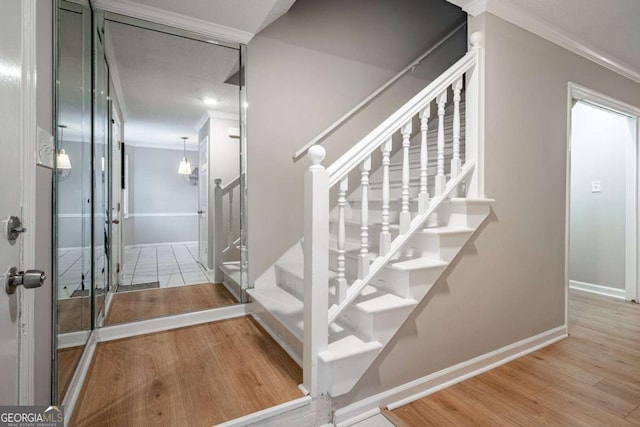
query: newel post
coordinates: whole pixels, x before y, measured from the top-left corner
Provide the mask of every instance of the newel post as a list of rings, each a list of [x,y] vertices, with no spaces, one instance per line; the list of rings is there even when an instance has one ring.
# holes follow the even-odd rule
[[[308,156],[312,164],[305,173],[304,182],[304,312],[303,384],[313,397],[327,393],[326,377],[322,373],[320,367],[319,354],[327,350],[328,344],[328,326],[329,236],[329,175],[321,163],[325,159],[326,152],[321,146],[315,145],[309,149]]]
[[[223,263],[223,253],[225,246],[224,242],[223,221],[223,197],[221,185],[222,180],[219,178],[214,179],[214,211],[213,232],[214,240],[213,263],[215,274],[215,281],[220,284],[224,279],[221,267]]]
[[[470,37],[471,51],[476,53],[476,64],[466,74],[465,97],[466,95],[465,128],[466,138],[465,145],[465,161],[471,160],[475,161],[475,167],[471,175],[466,184],[467,192],[467,197],[483,198],[485,196],[484,189],[484,95],[483,91],[484,81],[484,53],[482,49],[483,34],[480,32],[473,32]]]

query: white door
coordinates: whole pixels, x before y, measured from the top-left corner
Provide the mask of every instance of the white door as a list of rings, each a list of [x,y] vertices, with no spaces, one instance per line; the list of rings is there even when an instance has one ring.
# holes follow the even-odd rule
[[[199,175],[198,179],[199,195],[198,226],[199,233],[198,235],[199,247],[199,262],[206,268],[210,268],[209,264],[208,249],[208,137],[205,137],[199,144],[199,167],[198,165]]]
[[[21,168],[22,161],[21,152],[21,132],[22,118],[20,106],[21,102],[22,63],[21,50],[22,33],[21,28],[21,0],[7,0],[2,2],[2,13],[0,13],[0,26],[2,33],[0,40],[0,131],[0,215],[0,282],[0,405],[15,405],[18,401],[19,342],[18,335],[19,316],[24,289],[20,289],[12,295],[8,295],[5,291],[8,270],[13,266],[20,268],[20,256],[23,238],[19,237],[14,243],[8,241],[5,233],[6,219],[10,216],[20,216],[22,191]]]

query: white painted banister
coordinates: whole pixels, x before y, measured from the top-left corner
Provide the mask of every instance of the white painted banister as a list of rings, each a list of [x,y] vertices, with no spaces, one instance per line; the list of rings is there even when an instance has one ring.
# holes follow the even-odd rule
[[[223,186],[221,177],[214,180],[214,200],[213,211],[214,215],[213,228],[214,243],[213,264],[215,267],[215,281],[223,281],[223,275],[220,268],[224,262],[224,255],[228,253],[237,246],[241,240],[239,236],[234,236],[233,232],[234,220],[234,192],[236,188],[240,188],[241,177],[238,176]],[[227,222],[225,227],[223,216],[225,202],[227,205]],[[240,190],[237,191],[241,195]]]
[[[400,218],[399,217],[400,225],[400,233],[404,234],[408,231],[411,219],[411,216],[409,208],[410,202],[410,195],[409,184],[410,174],[409,155],[410,141],[412,129],[412,122],[408,121],[401,127],[403,157],[402,166],[402,196]]]
[[[345,114],[314,138],[293,154],[292,158],[294,162],[300,159],[312,146],[320,143],[334,132],[349,119],[385,91],[406,74],[416,68],[420,63],[424,59],[462,29],[466,27],[466,20],[459,24],[451,31],[441,39],[428,50],[413,61],[393,77]]]
[[[339,184],[338,201],[338,221],[337,244],[337,258],[336,262],[337,266],[336,291],[338,302],[341,303],[346,297],[347,286],[346,275],[346,259],[345,255],[346,233],[346,220],[345,216],[346,198],[348,187],[348,178],[344,178]]]
[[[420,155],[420,189],[418,199],[419,206],[418,211],[421,214],[425,213],[428,207],[429,200],[428,185],[427,179],[428,177],[428,143],[427,139],[428,133],[428,122],[430,115],[430,105],[428,105],[419,113],[420,121],[421,138]]]
[[[369,269],[369,250],[368,227],[369,220],[368,211],[369,207],[368,203],[369,183],[369,174],[371,167],[371,157],[369,157],[360,164],[361,181],[361,185],[360,228],[360,253],[358,259],[358,277],[361,278],[367,274]]]
[[[451,177],[454,178],[459,174],[461,166],[460,149],[460,110],[461,92],[463,84],[463,78],[462,76],[453,84],[453,100],[454,104],[453,127],[453,153],[451,163]]]
[[[390,139],[381,146],[382,156],[383,177],[382,190],[382,207],[381,218],[382,220],[379,247],[379,251],[381,255],[385,255],[390,250],[391,238],[389,223],[390,193],[389,171],[390,161],[390,157],[392,146],[392,140]]]
[[[436,99],[437,104],[438,124],[437,147],[437,173],[435,179],[435,196],[440,195],[444,190],[446,182],[446,179],[444,171],[444,154],[445,136],[444,123],[445,107],[447,99],[447,92],[445,89]]]
[[[312,164],[306,172],[304,180],[305,193],[304,200],[305,208],[304,225],[304,294],[303,345],[303,383],[313,398],[322,394],[327,391],[326,377],[320,370],[319,354],[327,350],[328,344],[328,280],[329,264],[328,260],[329,240],[329,194],[328,175],[321,163],[325,159],[326,151],[320,146],[316,145],[309,150],[308,156]]]

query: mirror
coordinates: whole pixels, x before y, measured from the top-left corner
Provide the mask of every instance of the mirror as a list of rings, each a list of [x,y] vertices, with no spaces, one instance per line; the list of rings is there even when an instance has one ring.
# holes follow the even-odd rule
[[[57,400],[60,404],[93,329],[217,308],[245,302],[247,254],[246,246],[246,193],[244,136],[246,110],[242,61],[244,49],[205,40],[181,31],[94,9],[76,3],[58,0],[57,15],[56,101],[57,151],[55,206],[57,337]]]
[[[57,119],[55,187],[55,235],[56,249],[55,253],[57,306],[57,385],[58,403],[61,402],[72,375],[79,360],[92,327],[91,308],[92,243],[91,228],[92,208],[91,197],[91,149],[91,15],[88,7],[66,2],[60,2],[57,12],[58,39],[56,81],[56,115]]]

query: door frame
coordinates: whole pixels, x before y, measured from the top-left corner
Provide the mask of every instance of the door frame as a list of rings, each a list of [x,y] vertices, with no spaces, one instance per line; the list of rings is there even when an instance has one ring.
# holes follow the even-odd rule
[[[640,113],[640,107],[629,104],[575,83],[569,81],[567,99],[567,148],[565,227],[565,325],[568,319],[569,261],[570,216],[571,144],[572,108],[575,101],[581,101],[628,117],[634,121],[631,138],[635,141],[627,145],[626,152],[627,167],[626,212],[626,236],[633,236],[625,241],[625,300],[639,302],[640,292],[640,284],[638,280],[638,267],[640,263],[638,257],[638,244],[640,237],[638,223],[640,209],[638,197],[638,190],[640,186],[638,171],[640,163],[639,151],[640,137],[639,131]]]
[[[19,268],[23,270],[35,267],[35,253],[36,243],[35,228],[36,170],[37,94],[36,90],[37,60],[37,17],[36,6],[37,0],[22,0],[21,18],[22,38],[22,80],[21,84],[22,124],[21,153],[22,173],[21,210],[20,215],[27,232],[23,234],[21,239],[20,260]],[[18,382],[18,404],[23,405],[30,405],[34,403],[35,381],[35,291],[21,288],[19,292],[19,324],[18,339],[19,343]]]

